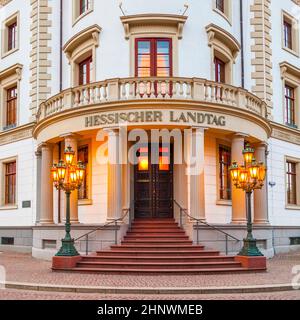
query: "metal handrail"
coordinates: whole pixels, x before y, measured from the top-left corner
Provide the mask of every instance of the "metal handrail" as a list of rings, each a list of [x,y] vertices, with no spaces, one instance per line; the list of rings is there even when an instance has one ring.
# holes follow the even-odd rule
[[[182,217],[182,213],[183,213],[189,218],[194,221],[196,221],[197,227],[197,245],[199,245],[199,234],[198,229],[199,223],[200,223],[207,226],[208,227],[225,235],[226,247],[226,256],[228,253],[228,238],[230,238],[238,242],[242,241],[241,240],[217,227],[209,224],[205,221],[203,219],[199,219],[191,216],[188,212],[187,209],[183,208],[175,199],[174,201],[175,205],[180,209],[180,224],[181,228],[183,226]]]
[[[102,226],[98,227],[79,237],[74,240],[74,242],[76,242],[84,238],[85,238],[86,242],[86,255],[88,255],[89,249],[88,244],[89,240],[89,236],[94,233],[98,231],[102,230],[111,225],[114,224],[115,228],[115,243],[117,246],[118,242],[117,234],[118,228],[118,222],[124,221],[124,220],[127,216],[129,213],[129,224],[131,224],[131,218],[130,213],[131,209],[129,208],[121,210],[126,212],[125,213],[121,218],[115,219],[109,222]]]

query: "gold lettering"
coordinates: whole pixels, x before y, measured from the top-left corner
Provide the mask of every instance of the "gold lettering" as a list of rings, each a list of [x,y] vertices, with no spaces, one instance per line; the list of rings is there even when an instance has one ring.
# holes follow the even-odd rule
[[[93,125],[93,118],[91,115],[90,117],[86,117],[85,120],[85,127],[92,127]]]
[[[195,123],[196,121],[196,113],[189,112],[188,111],[187,116],[188,121],[192,121],[191,120]]]
[[[152,122],[153,120],[153,112],[151,111],[147,111],[146,114],[146,122]]]
[[[154,122],[161,122],[163,121],[162,116],[163,118],[163,113],[160,111],[154,111]]]

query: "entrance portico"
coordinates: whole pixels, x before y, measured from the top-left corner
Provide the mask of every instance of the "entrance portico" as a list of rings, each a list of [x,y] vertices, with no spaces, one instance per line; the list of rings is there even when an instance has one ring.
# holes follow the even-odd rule
[[[174,204],[175,199],[191,216],[213,224],[245,230],[246,214],[244,203],[244,196],[231,186],[228,174],[228,165],[230,161],[238,161],[246,142],[257,148],[257,160],[266,161],[266,142],[270,134],[270,127],[265,115],[265,105],[248,93],[239,89],[234,93],[233,89],[225,86],[219,91],[211,84],[194,79],[190,82],[185,79],[181,83],[173,80],[173,89],[177,93],[169,96],[156,93],[158,97],[145,96],[124,98],[133,83],[112,80],[107,83],[107,100],[96,102],[97,92],[102,92],[102,88],[89,88],[90,92],[95,89],[94,100],[88,100],[87,91],[64,92],[61,100],[66,104],[59,111],[49,107],[53,102],[42,105],[38,116],[39,120],[34,132],[41,152],[41,194],[53,195],[52,207],[45,204],[37,228],[56,228],[61,225],[52,223],[62,220],[56,217],[59,212],[63,217],[64,207],[63,194],[59,204],[57,191],[53,191],[52,183],[44,175],[45,168],[51,164],[51,149],[56,159],[71,142],[76,153],[87,162],[88,174],[85,191],[79,194],[86,195],[86,199],[80,199],[78,194],[72,198],[71,205],[74,209],[72,215],[75,230],[101,224],[121,218],[125,209],[130,208],[132,217],[145,218],[179,218],[178,208]],[[262,203],[263,199],[267,199],[267,190],[265,187],[259,194],[254,196],[254,221],[265,226],[268,220],[267,211]],[[68,102],[73,94],[76,103],[79,95],[84,94],[85,99],[70,109]],[[185,227],[189,234],[193,236],[193,223],[186,218]],[[152,162],[152,148],[157,145],[158,162]],[[163,136],[164,132],[169,139],[166,145]],[[48,233],[40,240],[52,238]],[[214,96],[218,92],[224,92],[222,97]],[[126,228],[128,221],[123,221],[122,228]],[[114,238],[107,230],[107,238]],[[124,231],[118,235],[121,240]],[[140,138],[138,131],[144,132]],[[44,216],[49,223],[44,223]],[[245,235],[243,230],[240,239]],[[78,231],[79,236],[83,233]]]

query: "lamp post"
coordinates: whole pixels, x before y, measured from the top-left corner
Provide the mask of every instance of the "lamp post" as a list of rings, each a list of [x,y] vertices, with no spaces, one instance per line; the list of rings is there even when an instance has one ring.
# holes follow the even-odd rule
[[[257,247],[256,240],[253,236],[253,229],[251,207],[251,200],[252,194],[254,190],[261,190],[264,185],[266,174],[267,169],[265,164],[261,162],[257,163],[254,157],[254,150],[248,143],[243,151],[244,161],[244,165],[240,165],[235,161],[230,168],[231,175],[233,183],[236,188],[244,190],[246,194],[246,202],[247,224],[247,236],[244,240],[244,244],[242,249],[238,256],[258,257],[263,255]]]
[[[82,185],[85,173],[85,167],[79,160],[77,164],[74,163],[74,159],[75,153],[69,145],[64,152],[64,161],[60,160],[57,164],[54,164],[51,170],[54,185],[57,190],[61,190],[65,191],[66,197],[66,216],[65,231],[66,233],[64,239],[62,239],[62,245],[59,251],[56,255],[58,257],[73,257],[79,255],[74,245],[74,239],[72,239],[70,233],[71,229],[70,216],[70,196],[73,191],[80,189],[81,185]]]

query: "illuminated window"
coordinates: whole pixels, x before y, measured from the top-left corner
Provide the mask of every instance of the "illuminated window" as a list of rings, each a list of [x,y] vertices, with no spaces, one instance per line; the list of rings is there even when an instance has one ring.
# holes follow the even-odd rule
[[[159,162],[159,170],[162,171],[169,171],[170,169],[170,149],[167,147],[160,147],[159,153],[160,151]]]
[[[231,200],[231,182],[230,173],[229,169],[231,164],[231,152],[230,148],[222,145],[220,145],[219,148],[219,196],[220,200]]]
[[[149,167],[149,160],[148,147],[143,147],[138,150],[138,170],[141,171],[148,171]]]
[[[88,184],[89,174],[89,148],[86,144],[85,146],[80,146],[78,149],[78,161],[81,161],[85,166],[86,170],[83,183],[81,187],[78,192],[78,199],[80,200],[84,200],[89,198],[89,188]]]

